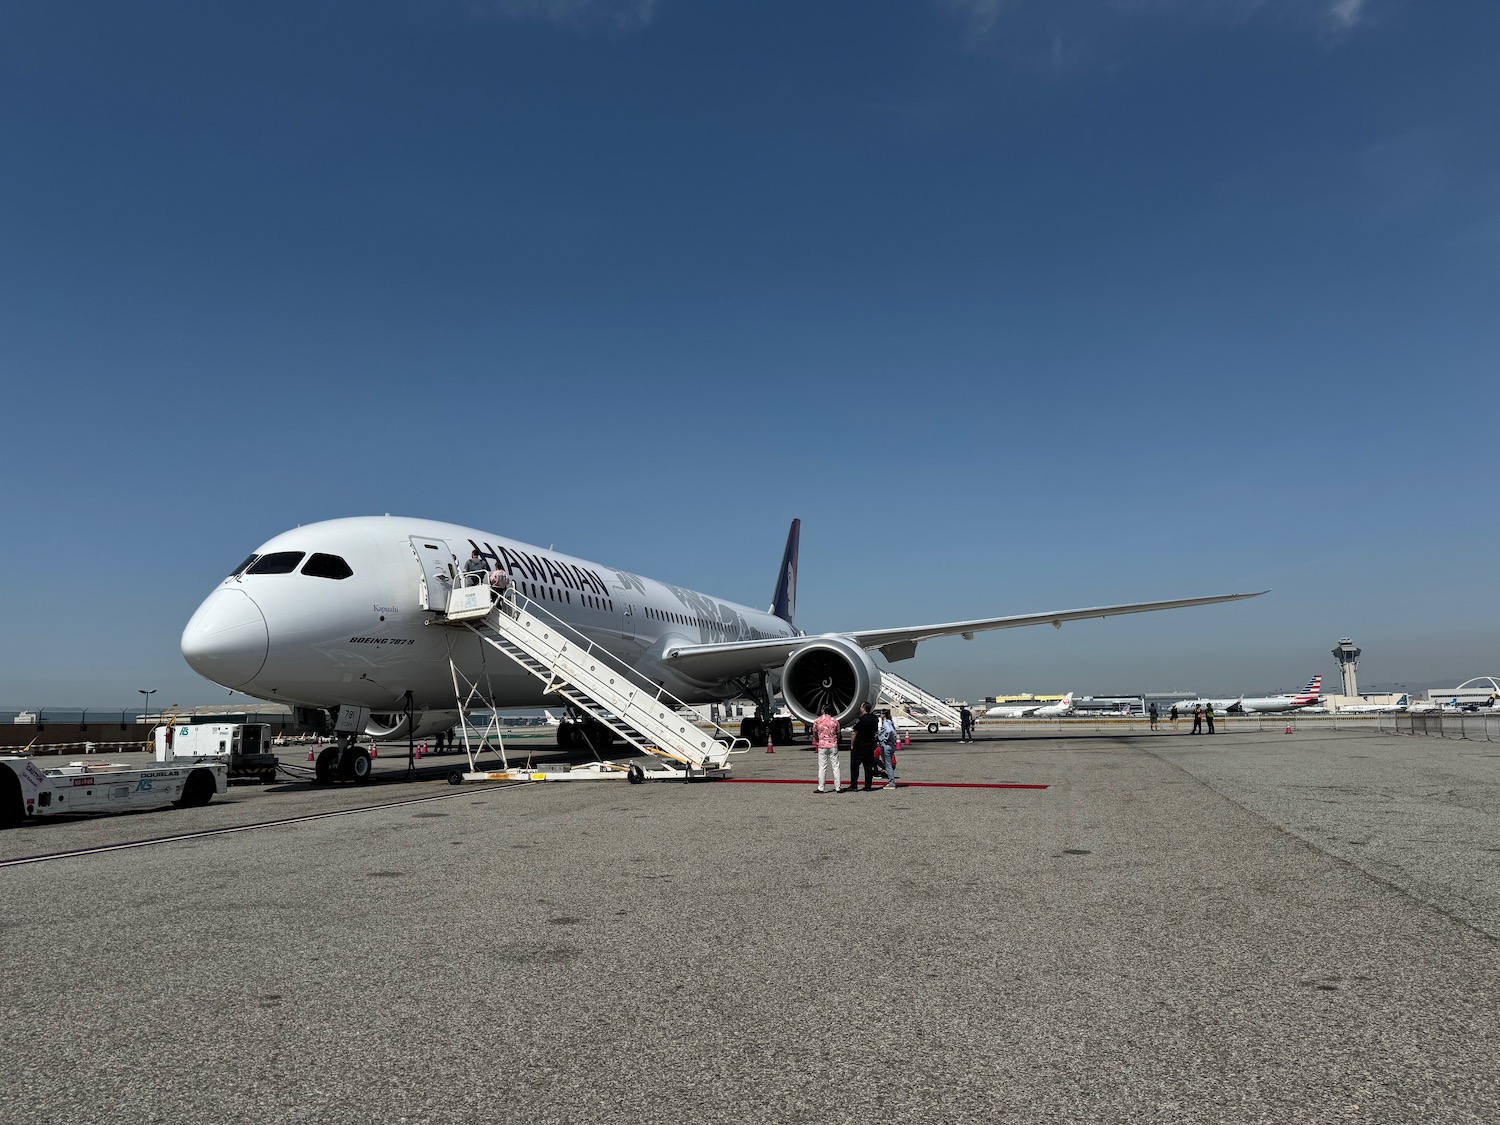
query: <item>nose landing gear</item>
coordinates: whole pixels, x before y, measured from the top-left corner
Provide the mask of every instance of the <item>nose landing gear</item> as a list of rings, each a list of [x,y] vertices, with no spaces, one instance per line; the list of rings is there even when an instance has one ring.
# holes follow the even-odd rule
[[[340,733],[336,744],[324,747],[317,757],[314,766],[315,779],[322,784],[331,784],[337,781],[351,782],[365,784],[371,779],[372,765],[368,751],[354,744],[353,736]]]

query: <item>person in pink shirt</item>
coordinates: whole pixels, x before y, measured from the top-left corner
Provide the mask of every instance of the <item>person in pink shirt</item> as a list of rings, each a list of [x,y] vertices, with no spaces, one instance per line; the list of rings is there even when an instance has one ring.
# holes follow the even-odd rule
[[[825,705],[813,725],[813,740],[818,760],[818,783],[814,793],[823,793],[828,791],[825,787],[825,778],[830,762],[833,778],[832,792],[838,792],[841,787],[838,741],[839,737],[839,728],[830,708]]]

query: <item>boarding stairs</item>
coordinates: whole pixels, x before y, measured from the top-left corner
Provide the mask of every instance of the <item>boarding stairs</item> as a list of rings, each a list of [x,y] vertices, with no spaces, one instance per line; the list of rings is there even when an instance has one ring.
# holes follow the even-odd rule
[[[713,735],[701,730],[687,705],[585,637],[541,605],[512,588],[498,593],[485,586],[463,586],[451,592],[447,612],[438,620],[445,625],[469,630],[544,683],[544,693],[558,696],[658,763],[655,768],[629,773],[631,782],[654,776],[688,779],[712,776],[728,771],[730,754],[747,752],[750,744],[715,724]]]
[[[956,727],[960,726],[961,716],[956,708],[888,670],[881,670],[880,700],[884,705],[900,705],[911,714],[911,707],[920,707],[927,717]]]

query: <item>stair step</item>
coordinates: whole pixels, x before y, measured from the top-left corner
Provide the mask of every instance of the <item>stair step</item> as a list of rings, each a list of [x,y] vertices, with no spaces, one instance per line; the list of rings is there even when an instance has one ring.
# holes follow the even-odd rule
[[[486,620],[467,624],[481,638],[545,684],[583,714],[600,723],[639,748],[704,765],[724,766],[723,746],[681,717],[686,706],[637,673],[613,660],[565,624],[550,622],[525,611],[526,599],[517,600],[515,614],[494,612]]]

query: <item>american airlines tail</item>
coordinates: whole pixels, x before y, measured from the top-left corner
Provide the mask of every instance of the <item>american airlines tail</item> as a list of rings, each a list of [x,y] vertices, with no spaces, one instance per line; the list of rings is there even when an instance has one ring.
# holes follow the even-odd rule
[[[1293,702],[1300,704],[1313,704],[1319,702],[1321,695],[1321,689],[1322,675],[1316,675],[1310,680],[1301,693],[1294,697]]]
[[[796,603],[798,558],[800,535],[800,519],[793,519],[790,527],[770,612],[795,628],[794,622]]]

